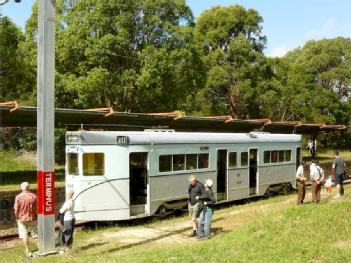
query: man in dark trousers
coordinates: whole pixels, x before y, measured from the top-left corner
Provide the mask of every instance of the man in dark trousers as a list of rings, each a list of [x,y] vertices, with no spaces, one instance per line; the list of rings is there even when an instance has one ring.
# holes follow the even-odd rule
[[[335,151],[334,154],[335,159],[332,166],[334,177],[334,181],[337,186],[337,191],[338,191],[335,197],[336,198],[338,198],[344,194],[343,183],[346,171],[346,165],[344,161],[339,155],[338,151]]]
[[[304,175],[304,166],[303,168],[304,163],[302,160],[296,172],[296,183],[298,191],[297,204],[299,205],[303,204],[303,203],[305,196],[306,191],[305,186],[305,182],[307,178]]]
[[[191,175],[188,179],[190,183],[189,185],[188,192],[188,197],[189,201],[188,205],[189,215],[191,217],[192,221],[192,231],[190,235],[190,237],[196,237],[197,235],[197,217],[198,219],[200,213],[200,209],[199,204],[200,206],[199,200],[195,197],[200,196],[201,196],[205,193],[204,185],[198,181],[195,175]]]

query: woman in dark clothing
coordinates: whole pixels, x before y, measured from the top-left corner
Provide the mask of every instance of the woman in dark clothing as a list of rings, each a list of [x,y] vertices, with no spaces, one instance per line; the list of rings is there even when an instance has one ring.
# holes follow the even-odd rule
[[[214,205],[216,201],[212,190],[213,181],[209,179],[208,179],[204,185],[205,187],[205,191],[204,195],[200,196],[198,198],[203,206],[202,211],[201,209],[198,225],[198,233],[197,238],[200,239],[206,238],[207,239],[211,238],[211,227],[213,211],[213,205]]]

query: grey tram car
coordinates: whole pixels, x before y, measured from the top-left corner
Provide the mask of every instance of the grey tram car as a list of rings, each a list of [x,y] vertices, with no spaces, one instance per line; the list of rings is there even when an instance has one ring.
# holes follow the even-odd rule
[[[273,191],[295,187],[295,173],[297,165],[301,158],[301,135],[291,134],[243,133],[197,133],[149,131],[132,132],[112,131],[74,131],[66,133],[66,189],[74,189],[75,209],[76,220],[101,221],[123,220],[161,214],[183,207],[187,204],[188,175],[197,175],[199,181],[203,182],[207,179],[212,179],[214,183],[213,187],[218,203],[248,198],[263,195]]]

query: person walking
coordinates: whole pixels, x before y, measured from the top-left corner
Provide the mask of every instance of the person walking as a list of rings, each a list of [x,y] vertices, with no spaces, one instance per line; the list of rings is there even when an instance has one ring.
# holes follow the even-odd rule
[[[297,205],[299,205],[303,204],[303,203],[305,196],[306,191],[305,182],[307,178],[304,175],[304,166],[303,168],[304,163],[305,162],[301,161],[296,173],[296,182],[298,191],[297,200]]]
[[[198,227],[198,231],[197,236],[198,240],[206,239],[210,239],[211,237],[211,227],[213,211],[213,205],[214,205],[216,201],[212,190],[213,181],[209,178],[204,185],[205,189],[205,191],[203,195],[198,197],[202,205],[202,207],[199,218]]]
[[[310,179],[311,177],[312,183],[311,189],[312,193],[312,202],[315,203],[319,203],[320,201],[320,195],[322,183],[324,179],[324,173],[323,169],[319,166],[319,161],[317,160],[315,160],[314,164],[315,164],[311,170]]]
[[[346,164],[344,160],[340,157],[338,151],[335,151],[334,154],[333,153],[335,159],[334,159],[332,167],[333,173],[334,181],[337,187],[337,193],[335,197],[336,198],[337,198],[341,197],[344,193],[343,182],[346,171]]]
[[[205,191],[204,186],[201,182],[198,181],[195,175],[191,175],[188,179],[190,183],[188,189],[188,197],[189,201],[188,205],[189,215],[191,217],[192,221],[192,231],[189,237],[196,237],[197,235],[197,218],[199,217],[200,209],[200,204],[198,199],[196,199],[197,196],[201,196],[203,195]]]
[[[24,182],[20,185],[22,192],[15,197],[14,207],[14,211],[18,227],[18,231],[19,237],[23,242],[25,250],[25,254],[29,257],[32,256],[29,246],[28,233],[30,233],[33,239],[37,242],[37,195],[29,191],[29,182]]]
[[[73,198],[74,192],[73,190],[69,190],[66,195],[66,199],[60,210],[59,209],[60,214],[63,214],[63,224],[60,229],[59,240],[60,238],[60,243],[64,248],[64,252],[65,252],[69,251],[72,247],[73,239],[73,235],[75,222],[74,211],[74,202]]]

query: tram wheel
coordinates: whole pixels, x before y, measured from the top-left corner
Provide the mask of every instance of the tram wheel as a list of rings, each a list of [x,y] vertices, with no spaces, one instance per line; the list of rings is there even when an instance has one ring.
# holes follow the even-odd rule
[[[168,214],[167,211],[166,207],[164,206],[160,206],[158,210],[158,213],[157,213],[160,217],[164,217]]]
[[[291,189],[291,188],[290,184],[285,184],[283,185],[281,190],[282,194],[286,195],[290,193]]]

